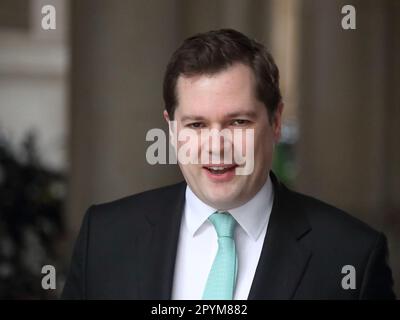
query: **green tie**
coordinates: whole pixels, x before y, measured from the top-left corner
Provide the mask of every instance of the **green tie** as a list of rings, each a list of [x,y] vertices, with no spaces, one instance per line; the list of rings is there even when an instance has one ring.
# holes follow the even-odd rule
[[[203,299],[210,300],[232,300],[236,283],[237,271],[237,259],[234,238],[234,229],[236,225],[236,222],[232,215],[227,212],[216,212],[208,218],[215,227],[218,237],[218,250],[208,277],[205,289],[203,295]]]

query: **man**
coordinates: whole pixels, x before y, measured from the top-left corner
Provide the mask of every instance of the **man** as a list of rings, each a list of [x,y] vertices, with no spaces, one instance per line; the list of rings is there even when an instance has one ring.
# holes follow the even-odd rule
[[[199,138],[203,130],[229,131],[247,130],[254,134],[239,141],[222,135],[220,144],[208,144],[209,137],[189,146],[195,155],[211,155],[206,162],[178,162],[186,182],[135,195],[105,204],[93,206],[87,212],[75,247],[70,270],[63,293],[63,298],[92,299],[369,299],[394,298],[391,271],[387,264],[387,245],[385,236],[340,210],[312,198],[288,190],[271,171],[274,146],[279,139],[283,106],[279,86],[279,72],[271,56],[262,45],[236,31],[227,29],[199,34],[186,40],[173,55],[167,68],[164,81],[165,118],[171,127],[175,124],[175,136],[186,130]],[[231,148],[234,156],[238,147],[251,144],[253,155],[252,171],[246,174],[236,174],[250,160],[247,156],[244,164],[230,158],[219,163],[213,160]],[[186,142],[176,138],[175,148],[180,151]]]

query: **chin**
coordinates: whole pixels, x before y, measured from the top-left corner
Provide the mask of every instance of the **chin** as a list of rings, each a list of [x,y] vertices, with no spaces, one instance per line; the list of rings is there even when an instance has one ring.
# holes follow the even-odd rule
[[[219,191],[208,193],[207,195],[207,199],[209,203],[209,205],[218,209],[226,210],[230,209],[234,207],[238,200],[237,198],[237,194],[231,192],[227,193],[227,189],[226,191],[222,190],[217,190]]]

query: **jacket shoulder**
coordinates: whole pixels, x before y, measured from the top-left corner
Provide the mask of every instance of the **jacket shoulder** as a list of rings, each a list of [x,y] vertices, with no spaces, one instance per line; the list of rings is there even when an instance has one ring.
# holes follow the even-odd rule
[[[186,183],[182,182],[154,189],[153,189],[128,196],[108,202],[92,205],[88,210],[86,215],[90,214],[92,219],[105,224],[120,220],[124,221],[128,218],[141,219],[143,214],[150,212],[157,212],[169,205],[174,201],[177,201],[185,189]]]
[[[312,229],[326,239],[332,237],[336,239],[340,238],[344,241],[355,241],[359,240],[360,242],[368,240],[374,242],[382,234],[358,218],[334,206],[310,196],[289,190],[297,206],[306,214]]]

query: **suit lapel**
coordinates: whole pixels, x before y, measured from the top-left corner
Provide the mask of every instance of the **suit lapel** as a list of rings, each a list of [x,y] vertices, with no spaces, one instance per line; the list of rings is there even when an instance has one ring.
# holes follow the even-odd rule
[[[296,204],[295,194],[282,186],[271,171],[271,177],[274,187],[274,202],[269,223],[260,258],[249,294],[248,299],[289,299],[293,297],[311,258],[311,251],[301,243],[301,240],[311,229],[305,215]],[[171,299],[175,262],[181,222],[184,206],[186,182],[174,186],[162,199],[155,199],[154,211],[147,213],[147,219],[142,233],[136,242],[140,268],[139,275],[139,299],[159,299],[164,300]]]
[[[278,182],[275,176],[271,172],[271,177],[274,187],[274,202],[268,227],[261,254],[248,299],[292,299],[308,264],[311,257],[311,252],[301,242],[301,238],[311,229],[309,225],[306,217],[299,207],[295,205],[295,195]]]
[[[140,239],[137,243],[141,267],[139,283],[139,295],[140,299],[157,299],[164,300],[171,299],[171,295],[173,280],[176,255],[181,221],[184,205],[186,183],[181,183],[171,188],[170,192],[160,199],[154,199],[157,203],[153,211],[147,213],[147,223]]]

